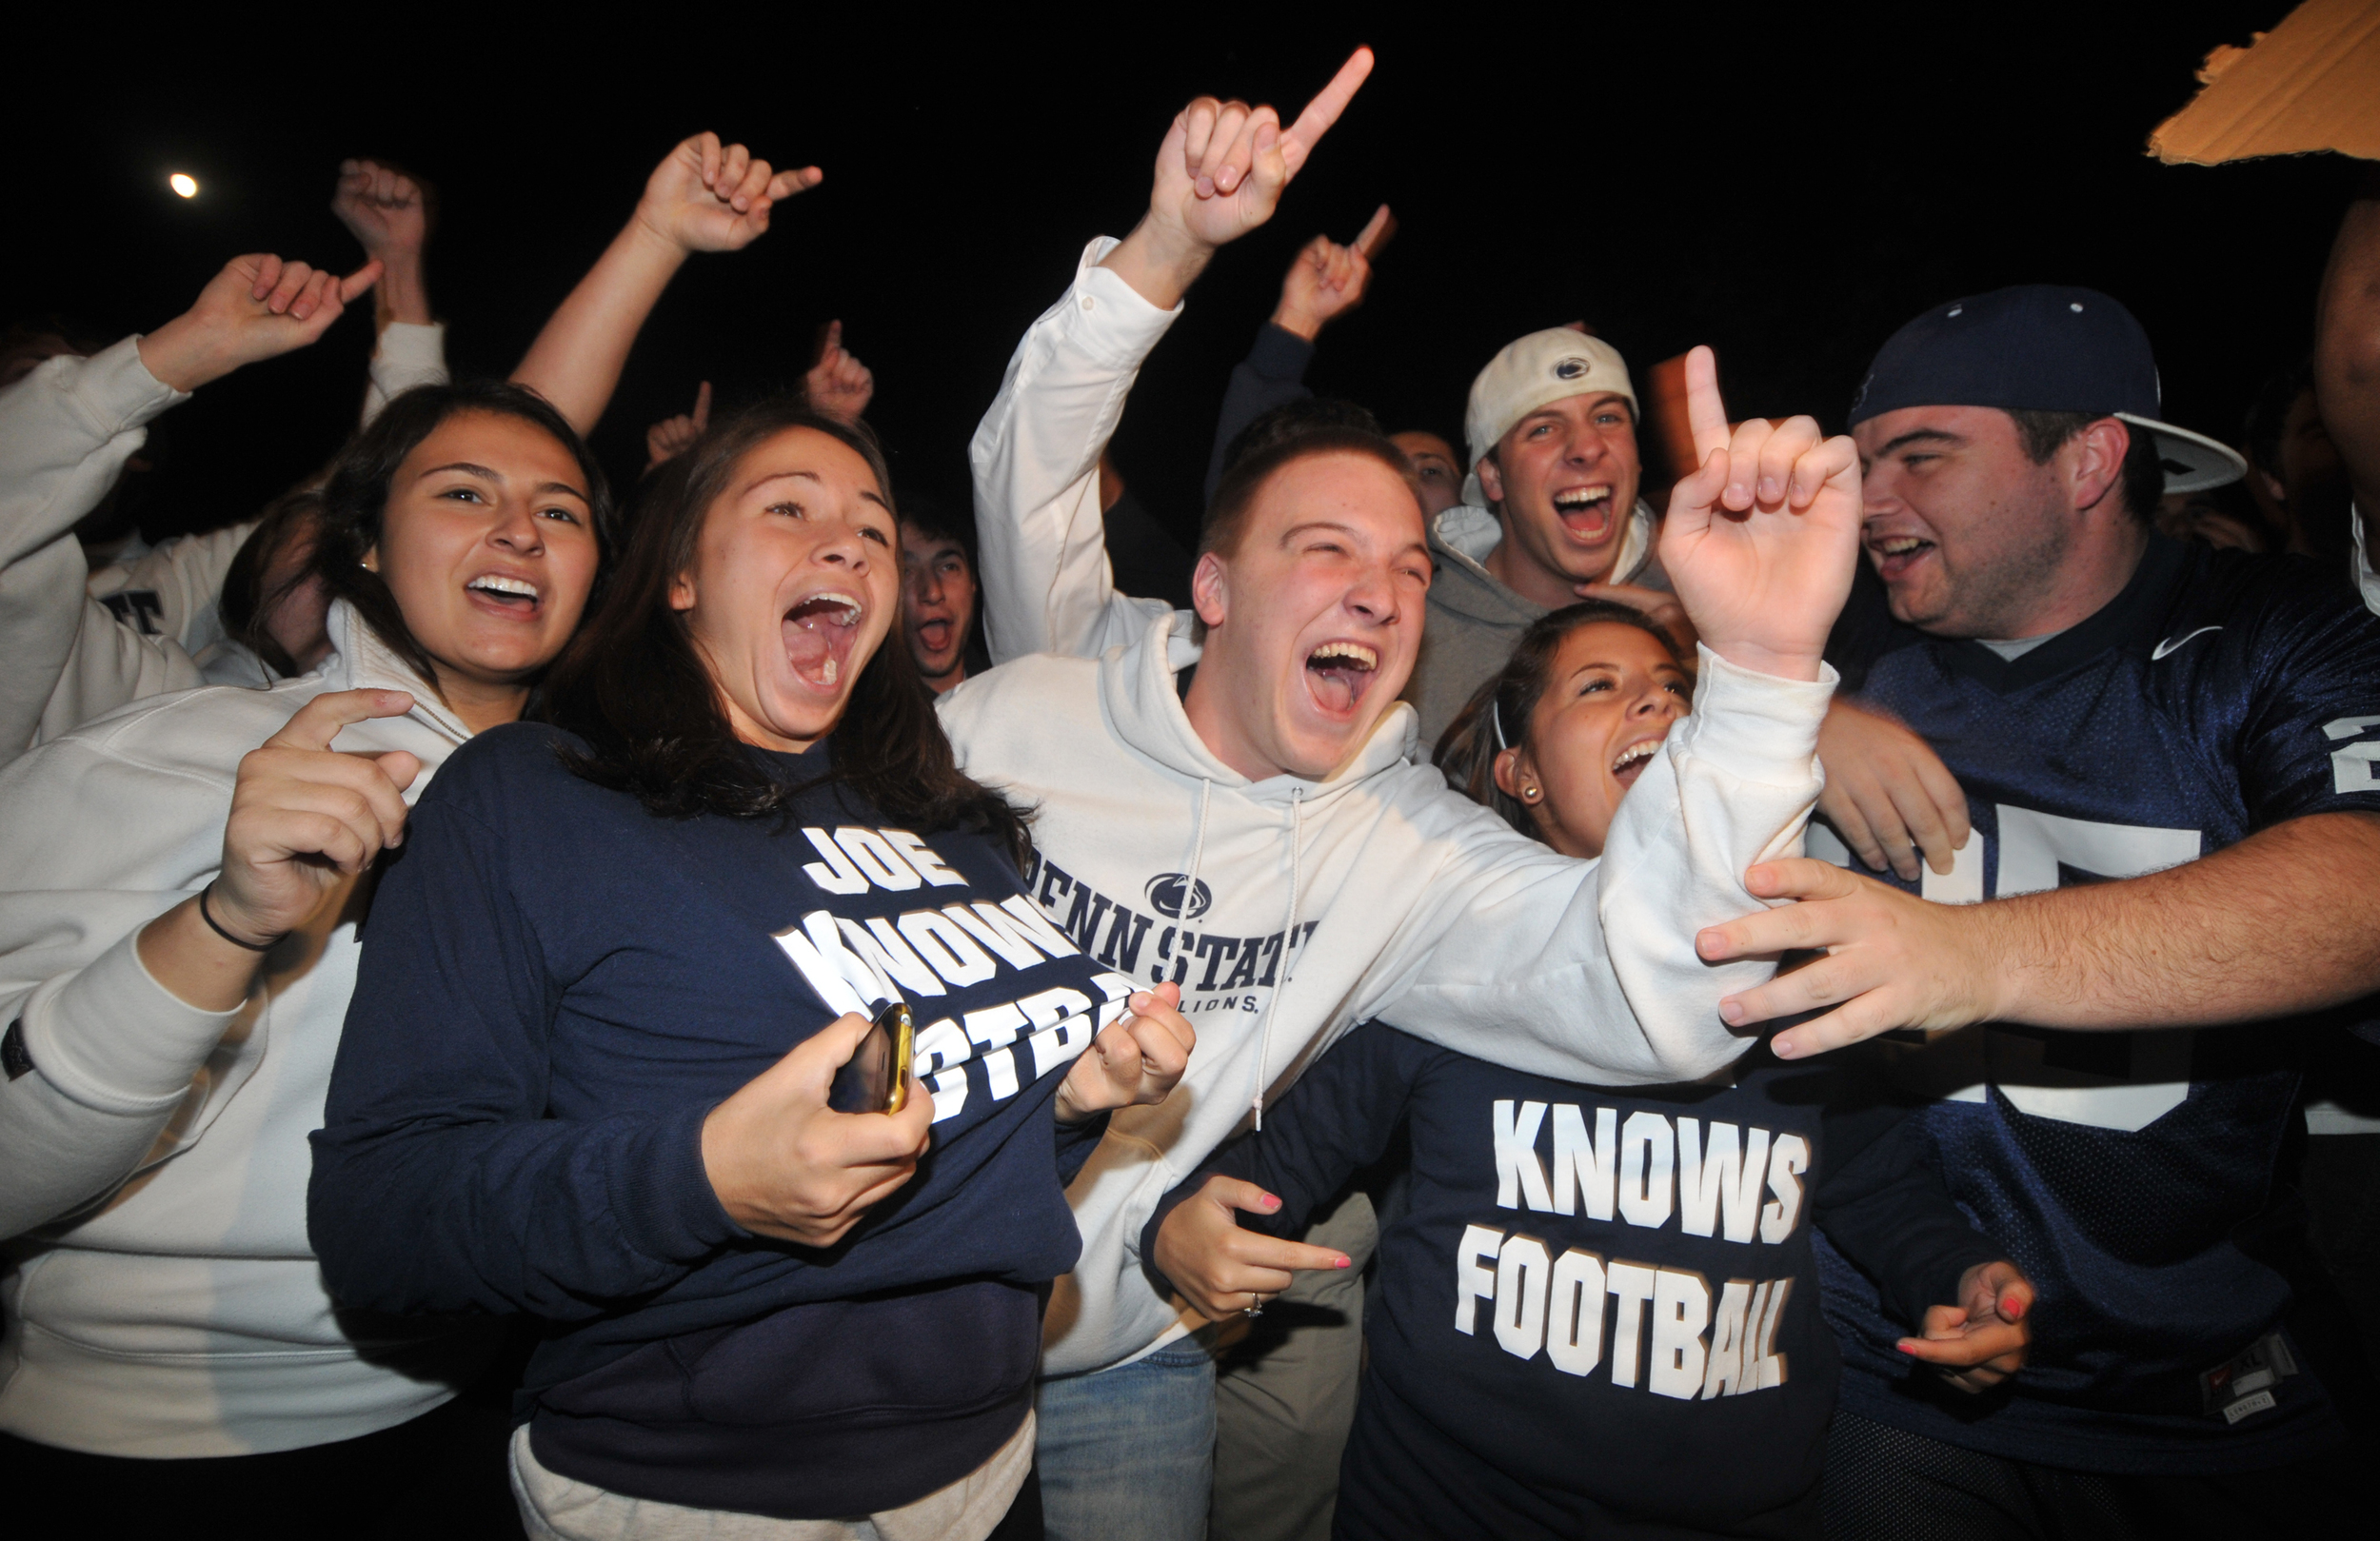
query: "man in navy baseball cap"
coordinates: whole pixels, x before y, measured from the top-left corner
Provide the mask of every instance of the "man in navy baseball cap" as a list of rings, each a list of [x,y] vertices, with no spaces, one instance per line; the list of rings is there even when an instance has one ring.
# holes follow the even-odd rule
[[[2024,1372],[1985,1398],[1947,1384],[1896,1348],[1908,1329],[1856,1268],[1822,1255],[1825,1305],[1844,1359],[1827,1461],[1824,1528],[1831,1541],[2016,1534],[2305,1535],[2331,1530],[2332,1506],[2369,1491],[2328,1388],[2358,1375],[2350,1348],[2297,1336],[2290,1277],[2237,1238],[2268,1201],[2308,1046],[2349,1030],[2380,1042],[2380,622],[2313,563],[2172,542],[2147,522],[2158,495],[2239,475],[2230,450],[2164,423],[2148,339],[2121,305],[2090,289],[2028,286],[1939,305],[1899,329],[1879,352],[1850,413],[1863,465],[1863,540],[1884,592],[1855,592],[1827,650],[1843,682],[1819,740],[1839,844],[1811,826],[1812,856],[1894,858],[1891,887],[1807,859],[1754,870],[1755,892],[1797,900],[1705,934],[1706,958],[1810,947],[1828,956],[1721,1007],[1732,1022],[1833,1008],[1773,1040],[1782,1058],[1898,1025],[1941,1030],[1893,1049],[1895,1073],[1919,1103],[1896,1136],[2041,1288]],[[1953,859],[1922,870],[1908,857],[1914,840]]]
[[[2110,600],[2137,563],[2158,497],[2222,484],[2245,474],[2242,457],[2211,439],[2160,421],[2160,385],[2148,338],[2131,312],[2111,297],[2087,288],[2027,284],[1938,305],[1904,326],[1882,346],[1854,400],[1850,421],[1869,467],[1868,550],[1892,597],[1894,617],[1937,635],[2015,641],[2065,629]]]

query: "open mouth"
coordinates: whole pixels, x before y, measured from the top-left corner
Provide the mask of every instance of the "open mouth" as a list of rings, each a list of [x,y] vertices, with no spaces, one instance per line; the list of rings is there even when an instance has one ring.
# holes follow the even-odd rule
[[[1664,741],[1660,737],[1639,741],[1621,751],[1611,763],[1611,774],[1625,787],[1631,787]]]
[[[864,611],[863,602],[845,592],[826,591],[807,597],[785,612],[782,628],[789,662],[798,678],[808,685],[832,692],[841,681]]]
[[[1613,489],[1608,484],[1564,489],[1554,493],[1552,500],[1555,510],[1565,527],[1573,536],[1591,541],[1602,539],[1613,527]]]
[[[1875,563],[1878,576],[1889,583],[1906,573],[1934,549],[1934,543],[1914,535],[1894,535],[1870,539],[1867,543]]]
[[[927,618],[915,622],[913,632],[918,647],[929,655],[940,655],[949,650],[955,638],[956,630],[954,621],[944,618]]]
[[[506,574],[488,573],[478,576],[466,583],[466,589],[483,606],[498,613],[526,617],[533,617],[540,607],[541,596],[538,585],[532,582]]]
[[[1362,698],[1379,662],[1377,649],[1352,641],[1333,641],[1317,647],[1308,657],[1305,663],[1309,684],[1316,699],[1326,710],[1339,714],[1351,712]]]

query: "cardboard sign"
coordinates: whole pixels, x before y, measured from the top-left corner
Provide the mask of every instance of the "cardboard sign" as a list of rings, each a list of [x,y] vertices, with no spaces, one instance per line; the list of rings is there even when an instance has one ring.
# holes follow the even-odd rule
[[[2218,47],[2208,55],[2198,76],[2205,87],[2190,104],[2156,128],[2148,141],[2149,152],[2167,163],[2210,165],[2272,155],[2330,151],[2380,161],[2380,0],[2306,0],[2269,33],[2255,34],[2249,48]]]

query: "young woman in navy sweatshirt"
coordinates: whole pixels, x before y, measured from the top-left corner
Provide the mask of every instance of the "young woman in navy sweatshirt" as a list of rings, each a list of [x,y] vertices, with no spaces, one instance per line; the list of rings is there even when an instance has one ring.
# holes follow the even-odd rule
[[[1096,965],[1020,899],[1021,814],[959,773],[904,647],[886,643],[901,593],[896,518],[872,436],[792,404],[768,404],[719,427],[655,475],[613,587],[550,682],[549,722],[488,733],[455,755],[412,817],[404,854],[379,888],[313,1169],[310,1228],[331,1287],[347,1305],[390,1313],[523,1312],[546,1324],[515,1406],[514,1488],[533,1537],[678,1535],[743,1514],[786,1521],[785,1536],[987,1536],[1005,1521],[1031,1468],[1031,1395],[1046,1290],[1080,1250],[1063,1189],[1118,1105],[1161,1100],[1185,1067],[1193,1035],[1173,1002]],[[914,1007],[918,1074],[899,1113],[829,1111],[827,1087],[887,998]]]
[[[2021,1364],[2030,1287],[1894,1138],[1899,1112],[1844,1056],[1785,1064],[1755,1044],[1731,1074],[1688,1086],[1606,1089],[1508,1071],[1373,1022],[1334,1047],[1270,1110],[1262,1130],[1221,1148],[1161,1203],[1143,1235],[1146,1265],[1209,1317],[1257,1311],[1300,1269],[1347,1266],[1343,1255],[1297,1242],[1313,1211],[1410,1131],[1411,1209],[1380,1237],[1378,1302],[1366,1312],[1367,1363],[1341,1474],[1333,1531],[1338,1537],[1811,1536],[1838,1369],[1808,1245],[1812,1223],[1876,1276],[1894,1309],[1919,1330],[1902,1347],[1976,1391]],[[1568,855],[1598,856],[1614,809],[1687,705],[1692,687],[1670,638],[1632,609],[1591,601],[1540,619],[1441,739],[1438,761],[1474,797]]]

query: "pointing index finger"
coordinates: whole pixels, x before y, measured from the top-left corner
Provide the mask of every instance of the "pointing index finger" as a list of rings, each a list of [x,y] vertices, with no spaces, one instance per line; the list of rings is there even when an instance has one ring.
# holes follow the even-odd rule
[[[1332,79],[1308,104],[1291,128],[1282,135],[1281,149],[1290,170],[1295,173],[1317,142],[1331,128],[1374,68],[1375,57],[1369,47],[1359,47]]]
[[[368,720],[403,715],[411,709],[414,698],[403,691],[368,689],[329,692],[317,697],[297,711],[284,727],[266,741],[269,747],[327,750],[343,727]]]
[[[1684,366],[1689,422],[1698,464],[1708,462],[1714,452],[1726,452],[1731,441],[1731,433],[1716,377],[1715,353],[1706,346],[1696,346],[1688,352]]]

